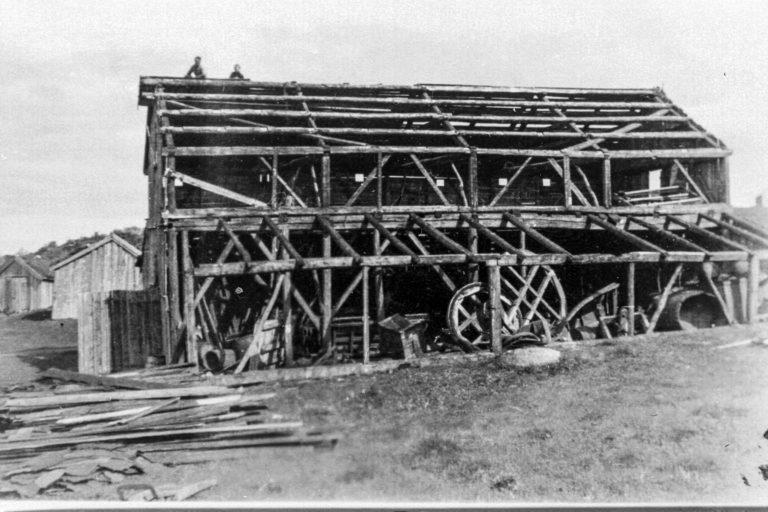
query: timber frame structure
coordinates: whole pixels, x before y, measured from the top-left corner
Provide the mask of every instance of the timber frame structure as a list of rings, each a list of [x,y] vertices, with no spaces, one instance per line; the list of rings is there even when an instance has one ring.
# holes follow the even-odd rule
[[[233,336],[256,333],[237,370],[263,349],[258,335],[270,320],[279,322],[280,365],[291,366],[299,356],[326,359],[340,348],[332,330],[340,318],[357,318],[361,342],[351,357],[369,362],[377,322],[394,313],[443,312],[455,291],[480,280],[487,291],[488,346],[500,352],[503,327],[511,332],[537,320],[561,327],[570,320],[566,300],[573,304],[606,286],[615,291],[613,314],[621,305],[631,317],[654,292],[665,301],[675,283],[692,279],[718,299],[728,323],[758,319],[760,258],[767,256],[768,232],[733,216],[728,205],[728,148],[689,117],[658,89],[584,89],[425,85],[404,86],[282,83],[141,77],[139,104],[148,108],[144,171],[149,180],[149,216],[143,254],[144,285],[160,287],[165,355],[168,363],[185,357],[197,363],[197,344],[203,341],[223,345]],[[711,279],[713,265],[725,272],[739,264],[748,286],[741,310],[725,307],[726,299]],[[478,316],[459,307],[461,326],[477,323]],[[651,317],[652,331],[659,315]]]

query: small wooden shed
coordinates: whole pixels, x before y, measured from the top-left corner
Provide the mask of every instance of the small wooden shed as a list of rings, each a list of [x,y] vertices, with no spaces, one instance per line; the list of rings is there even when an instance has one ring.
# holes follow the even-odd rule
[[[50,307],[52,303],[53,275],[45,262],[38,258],[27,258],[16,255],[5,261],[0,268],[0,311],[7,314],[27,312]]]
[[[119,236],[113,233],[106,237],[56,264],[52,268],[54,273],[53,302],[52,319],[77,318],[80,294],[85,293],[104,292],[114,290],[136,290],[142,288],[140,270],[136,264],[141,251]]]

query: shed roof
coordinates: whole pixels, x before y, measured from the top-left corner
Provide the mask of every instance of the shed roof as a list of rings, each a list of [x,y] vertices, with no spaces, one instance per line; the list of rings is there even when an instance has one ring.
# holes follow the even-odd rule
[[[725,144],[692,120],[658,88],[619,89],[583,88],[510,87],[429,84],[403,85],[380,85],[321,84],[141,77],[139,101],[140,105],[157,105],[163,133],[173,138],[173,148],[167,150],[178,157],[295,154],[403,152],[438,152],[492,154],[518,154],[523,156],[591,158],[721,158],[731,154]]]
[[[111,233],[100,240],[90,245],[84,249],[55,264],[50,269],[54,271],[77,260],[86,255],[103,246],[108,243],[113,242],[130,254],[132,256],[136,258],[141,255],[141,251],[115,233]]]
[[[43,260],[37,257],[23,257],[19,255],[14,255],[13,257],[7,258],[0,268],[0,274],[4,273],[9,268],[15,263],[16,263],[29,272],[31,275],[40,280],[52,280],[53,276],[49,267]]]

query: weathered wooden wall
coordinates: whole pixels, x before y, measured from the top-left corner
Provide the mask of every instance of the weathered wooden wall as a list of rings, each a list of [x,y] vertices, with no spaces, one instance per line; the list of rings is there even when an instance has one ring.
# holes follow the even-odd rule
[[[52,282],[40,279],[30,274],[28,270],[14,261],[0,276],[0,312],[8,314],[27,312],[50,307],[52,302]]]
[[[106,292],[112,290],[137,290],[142,288],[140,269],[136,265],[136,258],[114,242],[109,242],[76,260],[56,269],[54,282],[52,318],[76,318],[79,296],[84,293]]]
[[[90,374],[105,374],[131,368],[144,367],[148,356],[162,354],[160,302],[158,289],[154,288],[146,290],[115,290],[108,292],[82,293],[78,297],[78,367],[80,372]]]

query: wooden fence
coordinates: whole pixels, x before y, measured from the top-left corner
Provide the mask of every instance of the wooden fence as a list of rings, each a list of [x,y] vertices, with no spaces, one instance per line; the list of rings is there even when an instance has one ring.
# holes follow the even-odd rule
[[[144,367],[148,355],[162,355],[160,294],[156,288],[146,290],[140,290],[85,293],[80,295],[78,311],[78,368],[81,373],[94,374],[105,374],[131,368]]]

